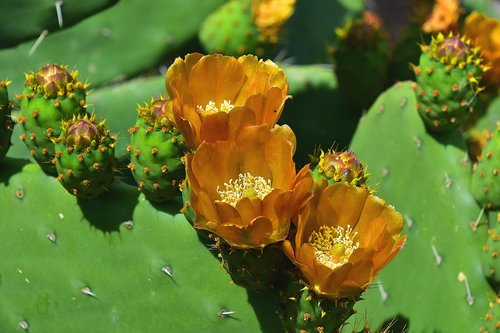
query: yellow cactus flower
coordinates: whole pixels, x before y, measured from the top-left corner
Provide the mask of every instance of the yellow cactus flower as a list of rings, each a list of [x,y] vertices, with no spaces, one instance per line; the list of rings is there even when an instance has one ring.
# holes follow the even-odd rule
[[[447,32],[454,29],[458,21],[461,12],[460,1],[458,0],[436,0],[432,11],[430,15],[427,19],[422,26],[422,30],[427,33]]]
[[[481,48],[483,58],[485,59],[485,64],[491,68],[484,73],[482,83],[491,88],[496,89],[500,88],[500,21],[493,18],[489,18],[484,15],[477,12],[473,12],[465,19],[465,35],[474,41],[475,45]]]
[[[195,212],[195,227],[213,232],[222,238],[234,248],[244,249],[253,248],[262,248],[268,245],[285,239],[289,230],[291,218],[311,195],[313,183],[312,175],[307,166],[296,172],[293,160],[293,143],[289,141],[291,134],[284,134],[285,129],[271,130],[265,125],[244,127],[234,141],[203,142],[195,152],[187,155],[187,172],[190,189],[191,204]]]
[[[284,24],[290,17],[293,13],[295,9],[295,0],[253,0],[252,5],[252,12],[254,24],[256,25],[260,32],[260,39],[266,42],[273,43],[277,43],[281,29]]]
[[[338,183],[326,186],[324,182],[313,197],[299,212],[296,221],[297,231],[293,245],[288,239],[283,244],[286,255],[298,266],[308,287],[319,296],[334,300],[349,297],[358,297],[370,284],[378,272],[392,260],[405,244],[406,236],[400,236],[403,226],[403,217],[394,208],[370,193],[368,189],[344,183]]]
[[[192,149],[196,149],[203,141],[212,142],[219,140],[232,140],[245,125],[253,125],[268,124],[269,128],[275,125],[279,118],[283,109],[285,101],[288,97],[288,85],[284,71],[270,60],[265,61],[259,60],[255,56],[247,55],[237,58],[218,54],[205,56],[198,53],[189,54],[183,59],[177,58],[166,74],[166,88],[171,99],[175,120],[179,130],[183,134],[187,146]]]

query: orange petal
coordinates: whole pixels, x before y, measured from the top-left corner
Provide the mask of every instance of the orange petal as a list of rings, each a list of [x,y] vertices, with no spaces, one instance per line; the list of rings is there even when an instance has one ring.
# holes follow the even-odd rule
[[[228,100],[235,105],[235,101],[243,85],[247,79],[241,65],[234,57],[224,56],[218,54],[205,56],[200,59],[192,69],[189,78],[189,88],[193,98],[194,105],[200,105],[204,107],[210,101],[214,101],[217,107],[225,100]]]
[[[265,144],[264,151],[264,160],[259,161],[261,163],[265,162],[271,172],[272,187],[284,190],[289,190],[291,189],[296,175],[292,152],[293,148],[287,140],[278,135],[271,135],[269,139]]]
[[[214,204],[219,216],[219,220],[217,222],[218,225],[224,225],[224,224],[241,226],[242,227],[246,227],[247,223],[244,222],[239,213],[234,207],[227,203],[220,201],[216,200]]]
[[[320,197],[316,207],[316,212],[319,225],[327,225],[335,227],[340,226],[346,228],[348,224],[354,229],[360,216],[361,216],[365,202],[369,194],[369,190],[352,185],[343,183],[337,183],[328,186],[320,193]]]
[[[196,228],[206,229],[211,230],[210,224],[212,226],[214,221],[220,221],[220,217],[214,205],[213,201],[206,191],[202,190],[197,192],[191,191],[190,198],[191,204],[195,212],[195,219],[194,224]]]
[[[224,184],[231,179],[237,179],[239,172],[239,167],[237,157],[237,148],[235,143],[230,141],[219,141],[215,143],[202,143],[194,154],[192,161],[189,167],[191,172],[196,178],[200,186],[206,189],[214,200],[221,198],[217,192],[217,187],[224,189]]]
[[[235,208],[238,212],[242,220],[244,225],[248,225],[256,218],[263,215],[262,208],[262,200],[256,197],[257,198],[242,197],[236,204]],[[270,216],[265,215],[268,217]]]
[[[168,94],[170,98],[174,98],[176,96],[182,96],[182,104],[186,101],[190,101],[191,98],[188,84],[189,78],[189,74],[192,68],[203,56],[202,54],[198,53],[192,53],[187,55],[184,59],[180,58],[176,58],[173,64],[169,68],[166,74],[165,79],[166,87]],[[173,93],[175,89],[176,93]]]
[[[249,172],[254,176],[261,176],[267,179],[271,179],[272,175],[271,171],[265,162],[264,156],[265,152],[263,147],[270,136],[270,131],[267,125],[261,125],[257,126],[248,126],[242,129],[241,133],[239,134],[237,138],[240,167],[241,172]]]
[[[249,98],[245,101],[245,105],[255,111],[257,118],[258,123],[261,124],[266,123],[272,126],[276,124],[282,113],[284,106],[287,97],[283,95],[282,89],[275,87],[271,87],[268,91],[254,95],[247,97]]]
[[[290,261],[295,262],[295,252],[293,247],[290,241],[289,240],[285,240],[282,245],[283,246],[283,250],[285,254],[289,259]]]

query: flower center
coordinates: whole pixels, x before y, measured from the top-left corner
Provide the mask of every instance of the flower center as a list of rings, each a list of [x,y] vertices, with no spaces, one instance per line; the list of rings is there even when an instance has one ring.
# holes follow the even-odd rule
[[[230,100],[224,100],[221,104],[219,108],[216,105],[211,99],[205,107],[204,107],[200,105],[197,106],[197,110],[200,112],[212,113],[221,112],[229,113],[234,107],[235,106],[231,104]]]
[[[318,261],[329,268],[334,269],[348,262],[350,256],[359,246],[359,242],[354,243],[353,239],[356,237],[357,233],[352,234],[352,229],[349,224],[345,230],[342,226],[336,227],[324,226],[320,226],[319,232],[313,231],[308,240],[308,241],[313,247],[315,251],[315,256]]]
[[[265,178],[260,176],[253,176],[248,172],[244,173],[240,173],[237,179],[231,179],[226,183],[224,183],[224,189],[221,190],[218,186],[217,191],[221,198],[221,201],[229,204],[234,207],[239,200],[244,197],[253,198],[257,197],[261,200],[274,189],[271,186],[271,180]]]

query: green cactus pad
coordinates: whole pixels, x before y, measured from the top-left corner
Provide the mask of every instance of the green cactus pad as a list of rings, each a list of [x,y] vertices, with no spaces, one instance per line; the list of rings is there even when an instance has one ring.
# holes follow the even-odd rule
[[[110,194],[97,200],[81,202],[67,192],[50,177],[45,175],[36,164],[29,164],[22,170],[10,170],[10,174],[18,172],[8,179],[8,184],[0,182],[0,222],[0,253],[5,254],[0,262],[0,332],[22,332],[43,333],[51,332],[148,333],[167,331],[176,332],[279,332],[281,327],[272,302],[261,295],[247,293],[244,289],[232,284],[219,262],[199,241],[194,230],[177,211],[176,204],[163,206],[161,210],[157,210],[131,186],[116,181],[110,188]]]
[[[89,117],[87,116],[75,118],[64,123],[61,136],[54,140],[55,144],[55,157],[53,161],[58,174],[57,178],[66,189],[71,193],[79,197],[87,199],[91,199],[108,190],[113,179],[113,175],[115,162],[114,151],[116,138],[109,136],[109,131],[104,128],[104,122],[97,123],[94,116]]]
[[[282,292],[282,304],[279,313],[281,320],[286,332],[295,333],[337,332],[346,320],[354,313],[353,308],[355,300],[341,299],[334,301],[318,297],[306,287],[301,286],[299,282],[292,279],[286,291]]]
[[[469,190],[469,186],[472,168],[468,158],[464,139],[458,131],[429,134],[416,109],[416,98],[410,82],[396,85],[381,95],[359,125],[350,147],[365,162],[371,173],[369,185],[376,186],[378,196],[391,203],[405,216],[406,222],[404,233],[408,235],[407,242],[403,250],[374,280],[373,286],[364,293],[365,301],[359,302],[356,307],[357,311],[372,317],[374,326],[389,322],[397,317],[396,326],[403,328],[406,324],[407,332],[480,332],[480,328],[490,328],[493,332],[495,323],[487,320],[490,302],[495,301],[496,295],[488,283],[481,265],[482,248],[486,243],[487,229],[484,216],[479,215],[481,210]]]
[[[472,177],[471,188],[474,195],[480,204],[490,208],[500,209],[500,126],[500,121],[497,125],[497,129],[490,139],[489,141],[482,151],[478,161],[474,166]]]
[[[21,114],[18,120],[25,133],[20,137],[25,143],[34,158],[48,174],[55,174],[56,170],[51,162],[54,157],[54,147],[51,138],[57,138],[61,132],[61,122],[70,119],[74,116],[86,114],[86,91],[87,85],[78,81],[78,75],[76,71],[69,73],[66,68],[56,65],[47,65],[38,72],[26,74],[26,85],[23,94],[19,95]]]
[[[0,160],[2,160],[10,147],[11,143],[10,139],[11,139],[13,128],[13,123],[11,119],[11,114],[12,104],[9,100],[7,88],[10,82],[8,81],[0,81]]]
[[[137,189],[145,194],[148,199],[157,202],[165,202],[181,194],[179,186],[185,177],[185,169],[182,160],[184,153],[184,141],[173,120],[172,110],[168,105],[169,101],[163,97],[156,100],[152,99],[150,103],[138,107],[138,118],[135,126],[129,130],[131,137],[131,144],[128,148],[130,155],[131,162],[128,166],[131,170],[134,178],[139,185]]]
[[[2,24],[0,27],[0,44],[2,48],[10,46],[14,46],[26,40],[36,38],[44,31],[51,32],[55,32],[60,29],[68,27],[103,10],[117,2],[117,0],[89,0],[84,2],[69,0],[71,1],[37,0],[24,0],[21,7],[16,0],[5,0],[0,3],[0,21]],[[59,7],[61,17],[58,19],[58,2],[60,2]]]
[[[482,64],[482,59],[479,55],[479,48],[475,48],[470,41],[463,37],[455,36],[451,34],[446,37],[442,34],[438,34],[437,37],[433,38],[430,44],[421,46],[422,52],[418,66],[412,66],[418,83],[416,87],[418,103],[417,108],[429,129],[437,131],[447,131],[463,124],[472,112],[476,94],[481,91],[479,84],[483,73],[486,69]]]
[[[199,37],[202,44],[208,53],[222,53],[226,55],[238,56],[249,53],[258,54],[259,42],[259,31],[252,19],[252,0],[231,0],[219,8],[206,18],[201,27]]]

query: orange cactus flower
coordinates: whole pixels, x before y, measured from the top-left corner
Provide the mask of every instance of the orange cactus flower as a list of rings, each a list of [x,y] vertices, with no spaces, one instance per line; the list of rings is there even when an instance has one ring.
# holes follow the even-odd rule
[[[232,140],[243,126],[266,124],[271,128],[278,121],[284,106],[285,101],[288,97],[288,85],[284,71],[270,60],[265,61],[259,60],[254,56],[248,55],[237,58],[218,54],[205,56],[198,53],[189,54],[183,59],[177,58],[166,74],[166,87],[173,104],[174,115],[178,128],[183,135],[187,146],[192,149],[196,149],[203,141],[212,142],[219,140]]]
[[[276,43],[279,38],[279,34],[282,27],[293,13],[295,9],[295,0],[252,0],[252,8],[253,20],[260,32],[260,37],[264,42]]]
[[[342,298],[357,298],[369,285],[377,274],[400,250],[405,243],[407,236],[400,236],[403,226],[403,217],[396,210],[374,195],[367,189],[344,183],[337,183],[319,187],[314,197],[301,210],[296,221],[297,227],[294,245],[287,239],[283,244],[285,253],[299,268],[309,288],[319,296],[334,300]]]
[[[284,240],[288,234],[291,218],[312,194],[313,179],[307,165],[297,173],[292,158],[293,145],[289,140],[290,134],[284,135],[285,130],[271,130],[265,125],[245,127],[234,141],[218,141],[213,143],[203,142],[195,152],[187,155],[187,172],[190,189],[191,203],[196,215],[194,223],[195,227],[213,232],[222,238],[234,248],[244,249],[253,248],[262,248],[269,244]]]
[[[477,12],[473,12],[465,19],[465,35],[474,41],[475,45],[481,48],[483,58],[485,59],[485,64],[492,68],[484,73],[482,83],[494,89],[498,89],[500,86],[500,21],[493,18],[489,18],[484,15]]]
[[[460,0],[436,0],[436,2],[432,11],[432,12],[426,21],[422,24],[422,30],[427,33],[447,32],[454,29],[458,21],[461,11],[460,4]]]

